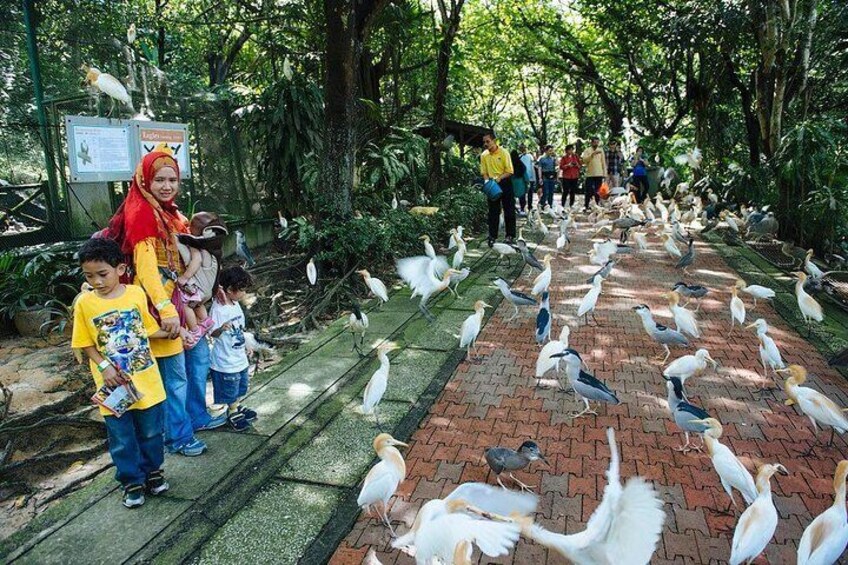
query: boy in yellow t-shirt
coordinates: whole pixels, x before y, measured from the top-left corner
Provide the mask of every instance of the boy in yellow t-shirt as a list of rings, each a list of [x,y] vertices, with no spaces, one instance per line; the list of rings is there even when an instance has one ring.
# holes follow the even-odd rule
[[[130,378],[141,396],[122,416],[116,417],[101,406],[108,435],[109,451],[116,468],[116,478],[123,486],[123,503],[128,509],[144,505],[144,494],[158,495],[168,490],[169,486],[161,469],[164,459],[163,429],[165,392],[159,371],[150,350],[150,339],[168,337],[148,311],[146,294],[139,286],[121,284],[120,277],[127,271],[119,244],[110,239],[94,238],[85,242],[78,252],[79,261],[87,282],[94,290],[81,296],[74,306],[74,325],[71,347],[83,350],[88,357],[96,389],[104,385],[115,387],[121,384],[121,377]]]

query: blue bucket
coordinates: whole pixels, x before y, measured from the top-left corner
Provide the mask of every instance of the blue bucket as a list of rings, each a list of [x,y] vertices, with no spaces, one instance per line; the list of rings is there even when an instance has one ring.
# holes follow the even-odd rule
[[[499,199],[502,195],[502,190],[499,184],[493,179],[489,179],[483,186],[482,190],[488,199],[492,201]]]

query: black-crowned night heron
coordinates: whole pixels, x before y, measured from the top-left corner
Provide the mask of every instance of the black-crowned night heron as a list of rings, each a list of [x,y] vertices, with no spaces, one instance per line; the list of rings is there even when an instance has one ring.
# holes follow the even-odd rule
[[[673,377],[667,380],[668,400],[669,409],[672,418],[685,435],[686,443],[675,449],[684,453],[693,450],[701,451],[701,447],[690,445],[689,432],[700,434],[704,432],[708,426],[702,422],[711,416],[706,411],[686,401],[683,386],[679,378]]]
[[[640,316],[644,328],[648,335],[664,348],[666,352],[663,362],[664,363],[671,354],[669,347],[670,345],[683,346],[689,346],[689,341],[682,333],[655,322],[648,306],[643,304],[632,308]]]
[[[575,392],[583,401],[585,405],[583,410],[572,415],[573,419],[587,413],[596,414],[590,407],[589,400],[608,404],[617,405],[621,402],[616,396],[603,382],[581,369],[583,362],[578,352],[569,348],[561,353],[553,354],[551,358],[562,358],[566,366],[565,371],[571,385]]]
[[[534,486],[527,485],[518,480],[512,475],[512,471],[521,470],[528,466],[532,461],[541,460],[549,465],[536,443],[528,440],[522,443],[518,450],[514,450],[506,447],[495,447],[487,448],[484,453],[487,462],[491,470],[495,473],[497,481],[503,488],[506,488],[503,484],[500,477],[501,473],[507,472],[509,477],[523,490],[531,490]]]
[[[541,345],[544,341],[549,339],[552,325],[552,318],[550,308],[549,292],[545,291],[542,295],[539,311],[536,320],[536,329],[535,338],[537,343]]]
[[[586,284],[592,284],[595,278],[595,276],[600,275],[604,280],[608,279],[611,272],[614,267],[617,263],[617,260],[610,259],[598,270],[591,276],[586,280]]]
[[[520,252],[525,263],[538,270],[541,271],[545,268],[542,263],[537,259],[529,249],[525,241],[522,236],[521,229],[519,232],[519,237],[516,241],[516,244]]]
[[[684,273],[688,274],[687,268],[691,266],[694,261],[695,256],[694,241],[690,236],[688,243],[688,250],[681,257],[678,262],[676,266],[678,269],[682,269]]]
[[[679,294],[687,299],[687,303],[683,306],[687,305],[689,300],[693,298],[697,301],[696,311],[699,311],[700,305],[700,300],[709,292],[707,288],[701,285],[690,285],[684,282],[677,282],[672,289]]]
[[[533,298],[523,293],[511,289],[506,281],[501,278],[497,278],[493,282],[500,290],[505,299],[512,304],[515,310],[514,315],[506,321],[510,321],[519,315],[518,306],[534,306],[539,303]]]

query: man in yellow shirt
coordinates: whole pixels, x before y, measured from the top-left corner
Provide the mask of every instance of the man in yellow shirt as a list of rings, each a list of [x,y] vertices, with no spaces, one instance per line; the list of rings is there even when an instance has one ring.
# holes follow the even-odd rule
[[[498,237],[501,209],[503,209],[506,237],[505,242],[512,244],[516,234],[515,201],[511,178],[514,172],[511,156],[507,150],[499,146],[494,133],[486,133],[483,138],[484,151],[481,156],[480,163],[481,174],[485,182],[492,179],[498,183],[502,191],[500,198],[488,201],[488,244],[490,248]]]
[[[581,156],[581,159],[586,168],[585,175],[585,185],[584,183],[585,195],[584,208],[588,210],[590,199],[594,196],[596,203],[600,201],[599,191],[607,172],[607,165],[604,150],[599,147],[599,139],[596,135],[591,138],[591,146],[585,149]]]

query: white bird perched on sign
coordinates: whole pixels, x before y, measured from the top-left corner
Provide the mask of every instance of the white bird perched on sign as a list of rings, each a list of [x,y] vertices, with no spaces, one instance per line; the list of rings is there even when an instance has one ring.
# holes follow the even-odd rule
[[[670,235],[666,233],[662,233],[660,236],[662,240],[664,248],[667,252],[672,258],[680,259],[682,256],[682,254],[674,240]]]
[[[795,286],[795,291],[798,305],[804,319],[808,326],[808,336],[811,331],[811,324],[813,320],[817,322],[822,322],[824,318],[823,310],[820,304],[804,290],[804,283],[807,278],[806,274],[802,272],[797,272],[793,274],[798,279]]]
[[[776,295],[775,291],[770,288],[760,285],[748,285],[743,279],[737,279],[736,284],[736,288],[752,296],[754,301],[754,305],[752,309],[756,307],[758,299],[770,300],[774,298]]]
[[[760,318],[746,327],[751,328],[756,327],[758,339],[760,343],[759,348],[760,357],[763,368],[763,378],[768,382],[768,369],[774,371],[785,368],[785,364],[782,358],[781,354],[774,341],[767,333],[769,328],[767,323],[764,319]]]
[[[588,324],[588,314],[591,313],[594,320],[594,311],[600,294],[602,289],[601,285],[604,279],[601,275],[595,275],[591,287],[582,300],[577,312],[577,317],[586,316],[586,321]]]
[[[697,349],[695,355],[686,355],[678,358],[671,362],[667,368],[662,372],[666,378],[677,377],[684,383],[690,377],[698,375],[705,370],[709,361],[715,369],[718,364],[710,355],[707,349]]]
[[[409,285],[413,292],[410,298],[420,296],[419,310],[430,323],[435,319],[426,306],[430,297],[443,291],[449,286],[451,276],[460,273],[453,269],[447,269],[441,279],[436,277],[434,269],[435,265],[432,259],[426,256],[418,256],[397,260],[397,270],[400,277]]]
[[[804,262],[804,269],[809,276],[813,278],[821,278],[824,276],[824,272],[812,261],[813,253],[813,249],[809,249],[806,254]]]
[[[551,356],[565,351],[569,345],[569,341],[570,329],[568,325],[563,325],[558,340],[552,340],[545,344],[540,352],[536,362],[536,368],[535,375],[538,380],[549,370],[553,368],[559,373],[559,368],[560,358],[551,358]]]
[[[829,565],[838,561],[848,545],[848,512],[846,512],[846,478],[848,478],[848,460],[843,460],[838,463],[834,476],[833,483],[835,493],[833,505],[815,518],[805,530],[799,543],[797,554],[798,565]]]
[[[310,284],[314,286],[317,281],[317,268],[314,262],[314,258],[310,258],[310,259],[307,265],[306,271],[308,280]]]
[[[535,524],[522,533],[544,546],[554,550],[576,565],[625,564],[645,564],[650,562],[660,537],[665,517],[662,500],[654,488],[640,477],[632,477],[622,487],[620,473],[620,458],[612,428],[607,428],[607,435],[611,452],[610,466],[606,474],[608,482],[601,501],[587,523],[585,531],[569,535],[553,533]]]
[[[446,524],[441,522],[442,518],[451,514],[447,504],[459,500],[482,512],[500,516],[530,516],[535,513],[539,498],[531,493],[513,491],[482,483],[474,482],[461,484],[443,499],[434,499],[427,502],[419,509],[410,531],[391,542],[392,547],[418,557],[417,542],[431,536],[439,534]],[[465,524],[477,527],[481,524]]]
[[[552,276],[551,263],[552,258],[550,254],[547,254],[543,259],[544,270],[535,278],[533,288],[531,292],[534,295],[539,295],[548,290],[550,285]]]
[[[373,508],[383,523],[387,526],[394,536],[394,531],[387,513],[388,502],[395,493],[400,483],[405,479],[406,467],[404,459],[395,446],[409,447],[406,443],[400,442],[387,433],[381,433],[374,439],[373,444],[374,449],[381,461],[371,468],[363,481],[360,493],[357,499],[357,504],[365,511],[369,511]]]
[[[362,413],[367,415],[374,414],[377,426],[382,430],[377,413],[377,406],[382,398],[387,388],[390,366],[390,362],[387,353],[395,348],[394,344],[384,342],[377,348],[380,366],[373,374],[368,383],[363,393]]]
[[[477,300],[474,305],[475,312],[469,316],[463,323],[461,327],[460,348],[466,348],[469,356],[471,355],[471,348],[476,345],[476,341],[481,329],[485,308],[492,307],[481,300]]]
[[[353,349],[359,353],[360,357],[364,357],[364,354],[361,347],[364,342],[364,337],[369,325],[369,320],[367,314],[361,311],[360,307],[354,303],[353,308],[348,320],[347,327],[351,332],[353,339]],[[359,334],[359,342],[357,342],[357,334]]]
[[[669,298],[669,308],[673,315],[678,331],[682,333],[687,334],[695,338],[700,338],[700,330],[699,332],[697,321],[693,312],[679,305],[680,295],[675,291],[671,291],[663,295]]]
[[[722,486],[730,498],[733,507],[737,506],[731,489],[739,490],[748,506],[758,497],[757,489],[753,478],[749,472],[730,449],[719,441],[723,432],[723,428],[720,422],[714,418],[708,418],[704,420],[694,422],[703,424],[708,427],[703,434],[707,452],[710,457],[715,470],[719,476]]]
[[[101,92],[109,96],[112,101],[112,105],[110,110],[109,115],[114,111],[115,101],[123,103],[133,112],[134,110],[131,97],[125,87],[118,79],[107,73],[101,73],[100,70],[94,67],[85,67],[84,65],[83,70],[87,72],[84,81]]]
[[[363,269],[356,272],[361,275],[362,275],[364,282],[371,293],[375,296],[383,303],[388,302],[387,288],[383,282],[379,279],[371,276],[368,270]]]
[[[770,483],[771,478],[777,471],[785,476],[789,474],[785,467],[779,464],[764,464],[758,471],[756,481],[758,496],[754,501],[742,514],[735,528],[731,548],[730,565],[739,565],[743,563],[751,563],[766,547],[773,536],[778,522],[778,514],[773,502]]]
[[[731,324],[731,332],[733,328],[736,321],[742,326],[745,324],[746,312],[745,305],[741,298],[738,297],[738,289],[736,285],[730,288],[732,296],[730,302]]]
[[[837,431],[842,434],[848,431],[848,419],[841,408],[833,401],[823,394],[811,388],[802,386],[807,380],[807,371],[804,367],[797,365],[790,365],[785,369],[776,371],[782,373],[788,372],[791,376],[784,381],[784,389],[788,398],[785,402],[786,405],[797,404],[800,409],[810,420],[814,429],[814,433],[818,431],[818,425],[831,427],[830,445],[833,443],[834,432]],[[812,444],[806,455],[810,454],[814,446]]]

